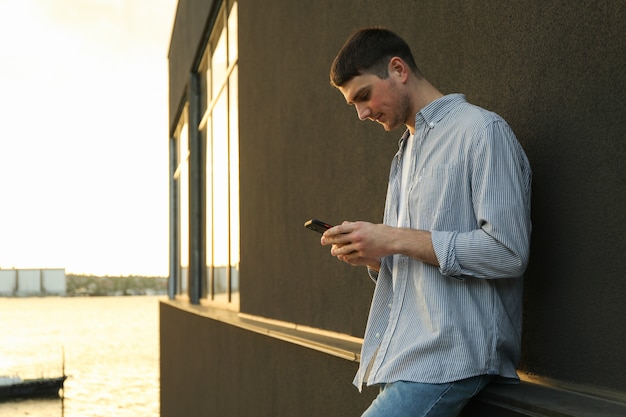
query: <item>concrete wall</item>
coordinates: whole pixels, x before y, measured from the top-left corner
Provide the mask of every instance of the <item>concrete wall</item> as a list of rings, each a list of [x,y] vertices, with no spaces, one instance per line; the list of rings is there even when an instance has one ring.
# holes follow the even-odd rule
[[[47,294],[54,294],[65,295],[67,287],[66,284],[66,274],[64,269],[41,269],[42,277],[42,290]]]
[[[41,279],[41,271],[39,270],[24,269],[17,272],[17,277],[18,281],[17,286],[17,294],[22,296],[27,295],[37,295],[42,292]]]
[[[160,307],[161,344],[161,356],[168,360],[161,362],[161,416],[205,417],[216,416],[238,417],[313,416],[335,417],[358,416],[365,410],[376,394],[376,390],[370,388],[361,394],[348,383],[356,371],[356,363],[334,357],[289,343],[227,325],[162,303]]]
[[[14,294],[16,290],[17,286],[17,272],[15,269],[3,270],[0,269],[0,296],[10,296]]]

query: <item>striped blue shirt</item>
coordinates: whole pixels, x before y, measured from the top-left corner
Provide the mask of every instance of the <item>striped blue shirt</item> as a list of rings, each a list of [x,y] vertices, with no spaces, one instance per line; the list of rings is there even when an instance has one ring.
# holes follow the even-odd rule
[[[436,267],[402,255],[397,257],[397,275],[392,277],[393,255],[382,259],[379,273],[369,272],[376,283],[361,354],[360,368],[354,380],[356,386],[405,381],[444,383],[483,374],[498,375],[506,379],[517,380],[516,366],[520,356],[522,305],[522,275],[528,262],[531,227],[530,212],[531,170],[524,152],[508,124],[498,115],[467,103],[463,95],[456,94],[443,97],[429,104],[416,115],[414,143],[410,155],[403,155],[409,131],[405,132],[392,164],[385,208],[384,224],[431,231],[434,250],[440,265]],[[399,185],[404,157],[410,157],[408,180],[404,191],[405,214],[398,225]]]

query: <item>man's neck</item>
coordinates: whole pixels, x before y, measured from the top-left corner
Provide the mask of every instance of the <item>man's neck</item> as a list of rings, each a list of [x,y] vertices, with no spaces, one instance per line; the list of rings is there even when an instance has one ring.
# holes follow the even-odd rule
[[[412,81],[412,88],[413,94],[411,95],[413,112],[413,120],[406,120],[406,125],[412,135],[414,134],[415,122],[415,115],[429,104],[443,96],[444,95],[440,92],[425,79],[423,78],[414,78]]]

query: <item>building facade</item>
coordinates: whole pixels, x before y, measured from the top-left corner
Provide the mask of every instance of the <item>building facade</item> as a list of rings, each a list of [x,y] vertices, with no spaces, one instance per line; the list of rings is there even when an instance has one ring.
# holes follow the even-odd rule
[[[161,348],[161,416],[359,416],[377,394],[373,387],[360,394],[352,385],[374,284],[363,270],[337,262],[302,223],[312,216],[333,224],[346,220],[381,222],[389,168],[401,131],[388,132],[360,120],[327,79],[331,61],[347,37],[357,28],[378,25],[395,30],[409,42],[423,75],[444,93],[463,92],[468,101],[499,113],[511,124],[533,167],[533,229],[531,259],[525,278],[523,354],[519,369],[523,382],[515,386],[491,386],[465,408],[464,415],[497,416],[546,415],[623,415],[626,406],[625,287],[621,272],[626,269],[625,244],[625,115],[624,3],[616,0],[569,2],[565,0],[502,2],[397,1],[179,0],[169,49],[170,203],[170,298],[160,304]]]
[[[62,268],[54,268],[34,269],[30,268],[22,269],[10,268],[12,269],[0,269],[0,296],[44,296],[48,295],[63,296],[67,294],[66,270]]]

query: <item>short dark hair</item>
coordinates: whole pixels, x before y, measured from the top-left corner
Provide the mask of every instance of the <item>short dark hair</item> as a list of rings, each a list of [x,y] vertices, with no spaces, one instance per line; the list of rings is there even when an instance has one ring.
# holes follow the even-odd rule
[[[355,77],[364,74],[374,74],[383,79],[388,78],[388,63],[395,55],[405,61],[416,75],[421,75],[408,45],[401,37],[389,30],[381,28],[365,28],[357,31],[348,39],[336,56],[331,66],[330,75],[331,84],[336,87],[340,87]]]

